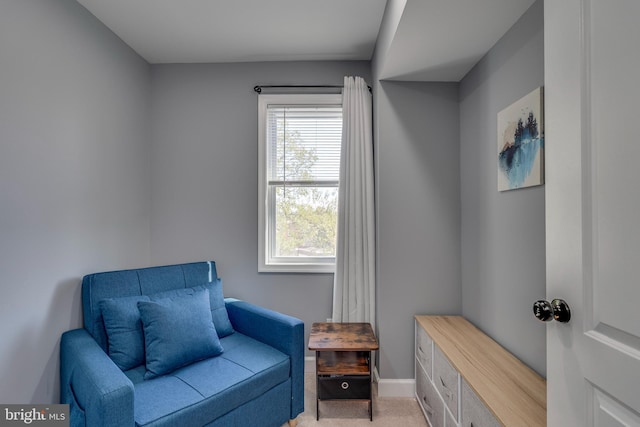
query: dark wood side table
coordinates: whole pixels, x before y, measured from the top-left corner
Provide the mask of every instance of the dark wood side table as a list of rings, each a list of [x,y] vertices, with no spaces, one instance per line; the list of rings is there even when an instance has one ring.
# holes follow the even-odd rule
[[[309,339],[309,349],[316,351],[317,420],[319,417],[319,401],[324,400],[340,400],[344,399],[368,401],[370,421],[373,417],[372,391],[371,352],[380,348],[370,323],[313,323]]]

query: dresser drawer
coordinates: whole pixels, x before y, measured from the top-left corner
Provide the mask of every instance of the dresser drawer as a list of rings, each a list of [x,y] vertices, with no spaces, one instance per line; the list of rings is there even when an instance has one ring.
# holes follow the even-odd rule
[[[462,384],[462,392],[461,427],[500,427],[501,424],[486,407],[466,382],[463,379]]]
[[[458,373],[452,366],[436,344],[434,347],[434,364],[433,381],[453,416],[456,421],[458,420]]]
[[[433,342],[431,338],[422,327],[418,324],[416,324],[416,350],[416,357],[417,359],[425,370],[430,379],[432,375],[432,346]]]
[[[416,369],[416,397],[421,407],[431,426],[432,427],[444,427],[444,415],[445,409],[444,404],[433,385],[429,380],[425,372],[421,369]]]
[[[458,427],[458,424],[454,419],[452,415],[449,411],[445,410],[445,427]]]
[[[322,400],[329,399],[363,399],[368,400],[371,396],[371,382],[369,376],[331,375],[333,376],[318,376],[318,398]]]

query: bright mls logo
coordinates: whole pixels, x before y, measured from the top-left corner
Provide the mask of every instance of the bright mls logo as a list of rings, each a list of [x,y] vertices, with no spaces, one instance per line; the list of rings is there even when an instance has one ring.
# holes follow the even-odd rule
[[[29,425],[47,427],[69,427],[69,405],[63,404],[41,405],[17,405],[0,405],[0,427],[8,426]]]

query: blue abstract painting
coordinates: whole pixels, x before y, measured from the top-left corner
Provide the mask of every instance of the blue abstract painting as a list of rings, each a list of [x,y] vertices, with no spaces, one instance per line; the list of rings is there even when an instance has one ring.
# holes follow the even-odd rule
[[[541,86],[498,113],[498,190],[502,191],[544,184],[544,139],[543,106],[543,90]]]

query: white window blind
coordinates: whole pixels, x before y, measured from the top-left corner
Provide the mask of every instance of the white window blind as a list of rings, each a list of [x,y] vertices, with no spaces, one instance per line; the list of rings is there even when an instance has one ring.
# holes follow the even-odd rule
[[[342,110],[340,106],[289,106],[269,105],[267,111],[269,135],[269,184],[289,183],[293,185],[303,185],[307,184],[320,185],[337,185],[339,178],[339,170],[342,124]]]

